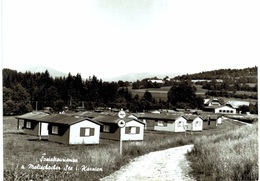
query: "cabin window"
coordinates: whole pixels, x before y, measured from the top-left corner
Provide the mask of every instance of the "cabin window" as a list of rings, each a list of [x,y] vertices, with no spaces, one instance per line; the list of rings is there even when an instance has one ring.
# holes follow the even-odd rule
[[[200,127],[201,126],[201,122],[200,121],[196,121],[195,123],[195,127]]]
[[[103,132],[110,132],[110,125],[104,125],[103,128]]]
[[[219,110],[220,114],[222,111],[223,110]]]
[[[230,110],[230,113],[233,113],[233,110]]]
[[[136,127],[132,126],[134,127],[126,127],[125,129],[125,133],[128,134],[139,134],[140,132],[140,127]]]
[[[177,125],[177,127],[182,127],[182,121],[179,121]]]
[[[164,126],[163,122],[164,123],[165,122],[161,121],[158,121],[158,126]]]
[[[131,127],[130,130],[130,134],[136,134],[136,127]]]
[[[32,128],[32,125],[30,121],[27,121],[26,124],[26,128]]]
[[[93,136],[94,134],[94,130],[96,129],[92,128],[80,128],[80,137]]]
[[[52,126],[52,132],[50,133],[54,134],[58,134],[58,126]]]
[[[227,110],[227,113],[229,113],[229,110]]]

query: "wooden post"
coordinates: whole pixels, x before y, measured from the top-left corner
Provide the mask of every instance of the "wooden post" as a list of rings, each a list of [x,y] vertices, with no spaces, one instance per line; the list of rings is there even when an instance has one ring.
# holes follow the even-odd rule
[[[19,117],[17,120],[17,130],[19,130]]]
[[[38,101],[36,101],[36,110],[37,112],[38,102]]]
[[[120,155],[122,155],[122,141],[121,134],[122,134],[121,131],[122,133],[122,128],[120,128]]]
[[[119,137],[120,139],[120,143],[119,148],[120,146],[119,151],[120,149],[120,155],[122,155],[122,135],[121,137],[122,133],[122,128],[125,127],[126,124],[124,120],[119,120],[118,122],[118,126],[120,129],[120,133]],[[118,112],[118,114],[119,118],[123,119],[126,115],[126,114],[123,110],[122,108],[121,111]]]
[[[41,126],[42,128],[41,124],[43,123],[39,122],[39,140],[41,140]]]

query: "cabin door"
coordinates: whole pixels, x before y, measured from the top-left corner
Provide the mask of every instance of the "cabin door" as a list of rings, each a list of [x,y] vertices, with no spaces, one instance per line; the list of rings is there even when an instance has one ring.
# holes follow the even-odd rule
[[[41,136],[48,136],[48,123],[41,123]]]

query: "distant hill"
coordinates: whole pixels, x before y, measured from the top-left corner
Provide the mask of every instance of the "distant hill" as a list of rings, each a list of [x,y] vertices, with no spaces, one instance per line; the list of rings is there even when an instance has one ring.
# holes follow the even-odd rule
[[[31,66],[33,67],[29,67],[25,69],[17,70],[22,72],[23,72],[23,73],[27,71],[29,72],[30,71],[31,73],[35,73],[39,72],[41,73],[46,71],[47,69],[48,71],[50,75],[50,76],[55,77],[61,77],[65,76],[65,77],[69,74],[67,74],[63,72],[58,71],[52,68],[44,66]]]
[[[161,79],[166,77],[167,75],[170,78],[172,78],[183,74],[181,73],[170,73],[160,74],[152,73],[148,73],[142,72],[144,73],[131,73],[115,77],[107,79],[103,79],[106,81],[117,81],[121,80],[124,81],[133,82],[138,80],[142,80],[146,78],[150,78],[154,77],[161,78]]]
[[[203,79],[225,79],[233,79],[248,78],[253,79],[254,83],[257,79],[258,71],[258,69],[255,65],[255,67],[251,67],[242,69],[221,69],[209,71],[204,71],[199,73],[180,75],[181,76],[176,76],[175,79],[187,80],[190,79],[198,79],[196,80]]]

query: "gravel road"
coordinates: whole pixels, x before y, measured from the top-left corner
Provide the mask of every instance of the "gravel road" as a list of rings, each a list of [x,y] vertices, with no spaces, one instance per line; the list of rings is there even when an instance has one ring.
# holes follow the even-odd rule
[[[101,181],[195,181],[188,174],[191,169],[185,155],[187,151],[192,149],[193,145],[187,145],[183,146],[177,147],[160,151],[152,152],[142,156],[135,158],[132,162],[127,165],[122,167],[121,169],[106,177],[101,179]]]

